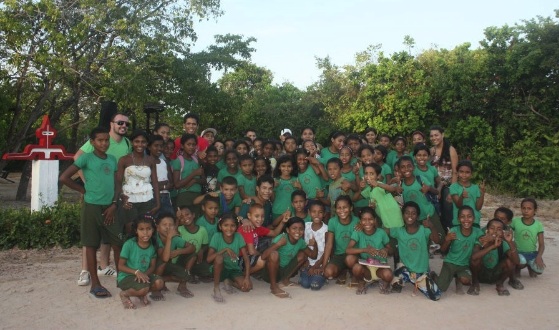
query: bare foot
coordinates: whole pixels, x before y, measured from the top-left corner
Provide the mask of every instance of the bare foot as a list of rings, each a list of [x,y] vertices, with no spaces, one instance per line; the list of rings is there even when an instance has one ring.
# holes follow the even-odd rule
[[[531,278],[535,278],[538,277],[538,274],[535,272],[529,267],[528,266],[529,275]]]
[[[292,287],[297,287],[300,285],[296,283],[288,280],[287,281],[278,283],[279,288]]]
[[[215,288],[214,289],[214,293],[211,295],[214,301],[218,303],[224,303],[225,301],[221,293],[220,289],[217,287]]]
[[[190,298],[194,297],[193,293],[188,289],[185,282],[181,282],[178,287],[177,290],[180,295],[185,298]]]
[[[140,298],[140,299],[144,305],[144,306],[148,306],[150,303],[149,299],[148,299],[147,295],[144,296]]]
[[[164,301],[165,299],[161,291],[154,291],[150,296],[151,299],[155,301]]]
[[[479,295],[480,288],[479,284],[472,284],[469,288],[467,292],[468,295],[472,295],[477,296]]]
[[[228,294],[236,294],[237,292],[237,290],[231,285],[230,280],[225,280],[222,287],[224,291]]]
[[[123,305],[125,309],[136,309],[136,307],[132,301],[131,301],[130,297],[126,295],[124,291],[121,291],[119,295],[121,299]]]
[[[379,291],[381,294],[385,294],[385,295],[390,293],[391,291],[389,283],[386,283],[382,282],[379,287]]]
[[[290,294],[283,290],[278,288],[271,291],[271,293],[275,296],[279,298],[291,298]]]
[[[365,282],[363,281],[360,281],[356,290],[356,294],[358,295],[362,295],[367,293],[367,286]]]
[[[162,289],[161,288],[161,293],[164,294],[166,294],[170,292],[171,291],[167,288],[166,283]]]

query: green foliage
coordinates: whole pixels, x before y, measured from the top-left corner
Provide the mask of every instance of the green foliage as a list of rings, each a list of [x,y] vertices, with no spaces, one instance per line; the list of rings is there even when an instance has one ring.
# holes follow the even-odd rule
[[[40,248],[59,246],[66,248],[70,247],[79,243],[80,239],[80,205],[76,203],[67,203],[63,202],[55,205],[54,207],[46,208],[38,212],[32,212],[28,209],[0,209],[0,249],[9,249],[16,246],[21,249]]]

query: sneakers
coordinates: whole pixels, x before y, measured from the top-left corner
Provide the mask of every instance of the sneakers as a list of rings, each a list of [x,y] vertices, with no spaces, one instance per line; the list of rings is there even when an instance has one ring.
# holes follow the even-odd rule
[[[98,276],[111,276],[116,277],[117,275],[117,271],[113,268],[111,266],[107,266],[105,269],[101,269],[101,268],[99,265],[97,271]]]
[[[82,270],[79,276],[77,283],[80,286],[86,286],[90,284],[90,274],[88,271],[84,270]]]

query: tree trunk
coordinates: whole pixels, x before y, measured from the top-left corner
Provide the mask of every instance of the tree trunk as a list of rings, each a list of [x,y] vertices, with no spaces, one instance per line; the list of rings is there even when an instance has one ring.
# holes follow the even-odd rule
[[[16,195],[16,201],[24,201],[28,200],[27,197],[27,191],[29,183],[31,176],[32,165],[32,161],[26,161],[26,162],[23,168],[18,188]]]

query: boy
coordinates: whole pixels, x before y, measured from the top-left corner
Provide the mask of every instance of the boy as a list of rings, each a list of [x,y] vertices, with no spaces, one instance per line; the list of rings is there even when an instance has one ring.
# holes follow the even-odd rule
[[[193,200],[194,205],[200,204],[205,198],[208,195],[218,198],[218,212],[217,216],[220,216],[225,213],[232,212],[238,214],[242,202],[238,192],[237,178],[231,176],[223,177],[223,180],[220,184],[220,191],[207,193],[206,195],[202,195],[197,197]]]
[[[472,253],[474,246],[481,236],[483,236],[483,232],[478,228],[473,226],[474,220],[474,212],[472,208],[468,206],[462,206],[458,212],[458,218],[460,223],[460,227],[454,227],[450,229],[441,247],[441,251],[444,253],[448,252],[444,260],[439,276],[431,276],[436,279],[436,283],[443,293],[448,289],[452,278],[456,278],[456,294],[463,294],[461,285],[471,285],[472,277],[469,266]]]
[[[243,203],[240,210],[238,214],[240,218],[247,219],[247,217],[250,205],[256,203],[262,205],[264,210],[264,218],[262,226],[269,227],[273,225],[272,203],[270,200],[272,196],[275,182],[273,178],[269,175],[263,175],[257,180],[256,189],[256,195],[248,197],[251,201]],[[250,221],[246,220],[243,220],[242,226],[244,227],[248,226],[251,227]]]
[[[199,282],[196,277],[203,278],[201,279],[211,278],[210,265],[206,262],[209,240],[208,233],[205,227],[199,225],[194,222],[194,214],[186,207],[177,210],[176,215],[178,222],[178,232],[183,239],[195,247],[195,252],[188,255],[180,255],[177,262],[178,264],[183,265],[188,274],[191,275],[189,283],[195,284]]]
[[[498,207],[494,212],[494,218],[501,220],[505,224],[505,229],[511,225],[513,217],[514,216],[513,211],[506,207]],[[510,275],[508,284],[513,288],[517,290],[522,290],[524,287],[522,283],[516,278],[516,272],[513,271]],[[519,254],[519,264],[526,264],[525,258]]]
[[[454,205],[453,212],[453,225],[457,226],[457,209],[463,205],[468,205],[474,210],[475,216],[475,221],[474,225],[478,227],[481,219],[481,215],[480,211],[484,203],[485,189],[485,184],[483,181],[481,185],[473,184],[471,180],[473,169],[473,164],[468,160],[462,160],[457,164],[458,181],[450,185],[449,190]]]
[[[244,261],[241,254],[239,257],[239,263],[243,271],[246,267],[250,267],[250,273],[252,274],[264,268],[266,262],[260,258],[261,253],[259,251],[258,247],[259,239],[265,237],[275,237],[280,234],[284,226],[285,222],[289,219],[289,215],[285,216],[275,229],[271,230],[263,226],[265,212],[264,211],[264,207],[260,204],[254,203],[250,205],[247,215],[248,219],[254,228],[254,230],[248,232],[239,227],[237,231],[244,237],[247,248],[250,265],[244,265]]]
[[[122,243],[121,237],[123,225],[114,218],[117,201],[115,197],[115,174],[117,167],[116,157],[106,153],[109,147],[110,134],[107,128],[97,127],[90,132],[90,142],[94,149],[92,153],[84,153],[60,176],[59,181],[74,190],[84,195],[84,202],[81,214],[81,244],[86,247],[87,268],[91,277],[91,286],[90,293],[97,298],[105,298],[111,296],[110,292],[101,285],[97,273],[97,262],[96,251],[102,240],[112,246],[114,253],[115,264],[118,265]],[[78,185],[71,177],[81,169],[85,179],[85,186]]]
[[[241,173],[237,176],[238,184],[238,189],[240,196],[243,200],[255,195],[256,193],[256,177],[253,173],[254,167],[254,159],[247,154],[239,156],[239,161]]]
[[[219,199],[209,194],[203,197],[202,204],[202,215],[196,220],[196,224],[204,228],[207,232],[208,238],[208,242],[211,242],[212,237],[217,231],[218,218],[219,206]]]
[[[219,171],[218,165],[216,165],[219,159],[218,152],[214,146],[210,146],[206,151],[206,161],[202,165],[206,179],[202,186],[202,193],[205,194],[211,192],[215,192],[217,189],[217,178]]]
[[[478,295],[480,288],[479,283],[496,284],[496,289],[499,296],[506,296],[510,295],[509,291],[504,288],[503,284],[506,278],[510,277],[519,263],[519,259],[517,249],[513,239],[512,231],[508,230],[504,231],[505,225],[500,219],[493,219],[488,222],[486,235],[476,242],[470,262],[470,266],[472,274],[472,284],[467,292],[469,295]]]
[[[327,161],[326,166],[327,171],[330,181],[328,184],[328,193],[326,197],[321,190],[317,191],[317,198],[321,199],[324,204],[330,206],[333,210],[335,207],[334,205],[337,198],[342,195],[348,195],[351,189],[351,183],[343,178],[341,171],[343,165],[342,161],[338,158],[332,158]]]

